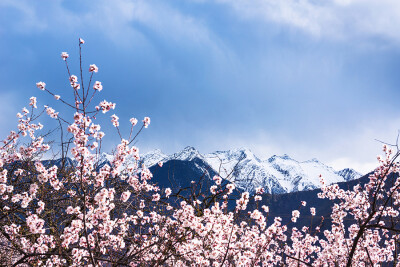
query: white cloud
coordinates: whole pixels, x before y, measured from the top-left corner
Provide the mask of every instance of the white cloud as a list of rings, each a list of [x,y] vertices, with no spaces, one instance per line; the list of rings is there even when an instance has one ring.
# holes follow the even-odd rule
[[[372,38],[377,37],[389,39],[397,43],[400,43],[400,31],[397,30],[400,23],[400,1],[394,0],[329,0],[325,1],[303,0],[256,0],[252,1],[244,0],[218,0],[230,6],[236,11],[238,15],[248,19],[252,19],[256,18],[265,21],[288,25],[300,29],[317,37],[327,37],[335,39],[352,39],[356,37]]]
[[[189,47],[193,49],[204,49],[217,58],[224,60],[228,57],[230,61],[234,56],[229,47],[203,21],[195,16],[185,13],[178,7],[174,7],[163,1],[154,0],[119,0],[109,1],[105,0],[89,1],[77,8],[66,1],[58,0],[45,1],[40,3],[26,0],[17,1],[5,0],[0,3],[0,7],[12,8],[18,11],[20,21],[10,20],[8,30],[14,31],[16,27],[29,34],[38,30],[56,34],[65,33],[72,34],[90,32],[105,36],[121,47],[132,49],[133,44],[141,44],[151,48],[154,44],[152,39],[142,30],[147,30],[152,33],[166,44]]]
[[[138,0],[134,1],[122,0],[114,1],[111,4],[114,9],[116,4],[118,12],[109,16],[108,18],[124,20],[127,28],[131,30],[135,28],[131,23],[138,23],[150,29],[157,35],[157,37],[162,39],[167,43],[182,46],[188,45],[193,49],[196,47],[206,47],[215,55],[232,56],[229,49],[211,29],[200,20],[193,16],[183,13],[178,9],[170,6],[161,1],[148,1]],[[109,2],[106,2],[102,9],[107,10],[103,15],[106,15],[110,7],[107,7]],[[113,31],[118,27],[112,26],[109,31]]]
[[[31,5],[24,1],[2,0],[0,3],[0,8],[5,10],[5,12],[13,14],[12,12],[15,11],[20,14],[20,17],[13,17],[7,18],[12,21],[12,30],[18,32],[28,33],[34,31],[41,31],[47,28],[47,23],[40,19],[37,12],[31,7]],[[0,26],[0,32],[5,32],[6,30],[4,27]]]
[[[11,23],[14,30],[29,32],[33,30],[42,30],[59,28],[74,30],[88,25],[95,26],[98,30],[116,39],[128,36],[139,38],[140,34],[132,25],[133,22],[139,22],[156,31],[160,35],[166,37],[171,41],[177,38],[180,42],[186,38],[194,42],[220,44],[218,38],[199,18],[186,14],[177,7],[173,7],[164,1],[124,0],[107,1],[103,0],[89,2],[88,6],[84,4],[79,12],[72,11],[65,7],[69,4],[60,0],[55,0],[42,2],[3,0],[0,4],[1,8],[11,8],[20,12],[20,17]],[[306,0],[215,0],[232,8],[240,18],[284,25],[304,31],[316,37],[350,40],[357,38],[380,38],[400,43],[400,32],[398,28],[400,21],[400,0],[328,0],[324,1]],[[216,1],[204,0],[191,0],[212,5]]]

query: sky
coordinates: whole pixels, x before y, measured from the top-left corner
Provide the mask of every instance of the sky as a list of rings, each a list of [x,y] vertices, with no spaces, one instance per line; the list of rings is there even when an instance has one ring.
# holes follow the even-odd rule
[[[100,68],[94,79],[102,82],[104,89],[95,100],[99,102],[104,99],[117,103],[114,113],[120,117],[122,135],[129,135],[129,118],[149,116],[152,124],[139,137],[136,144],[142,152],[159,149],[168,154],[176,152],[187,146],[193,146],[202,153],[239,148],[249,148],[260,158],[286,154],[299,161],[315,158],[338,170],[349,166],[363,173],[373,170],[377,164],[376,156],[382,153],[382,141],[395,144],[400,125],[400,2],[396,0],[279,0],[115,0],[111,1],[61,0],[0,0],[0,129],[0,136],[5,137],[16,125],[15,114],[28,104],[30,96],[37,96],[39,105],[48,105],[61,112],[68,109],[35,87],[36,82],[44,81],[49,89],[67,100],[72,94],[64,64],[60,57],[61,51],[69,52],[72,72],[78,75],[79,65],[78,37],[84,38],[83,65],[95,64]],[[110,150],[119,142],[107,113],[100,120],[107,134],[104,149]]]

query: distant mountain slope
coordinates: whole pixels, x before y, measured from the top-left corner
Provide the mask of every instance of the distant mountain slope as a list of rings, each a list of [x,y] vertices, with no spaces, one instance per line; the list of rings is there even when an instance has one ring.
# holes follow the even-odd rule
[[[196,185],[202,183],[202,186],[209,192],[210,186],[214,184],[212,181],[212,177],[216,174],[213,169],[208,166],[205,162],[198,158],[191,161],[173,160],[169,160],[160,167],[156,164],[150,167],[153,177],[152,181],[156,183],[162,188],[170,187],[175,190],[178,190],[182,188],[190,187],[193,181]]]

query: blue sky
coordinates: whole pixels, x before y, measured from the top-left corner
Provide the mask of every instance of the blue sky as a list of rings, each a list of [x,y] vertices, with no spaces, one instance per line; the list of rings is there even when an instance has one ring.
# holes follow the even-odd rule
[[[77,70],[78,56],[77,41],[80,36],[86,41],[84,48],[84,65],[96,64],[100,70],[95,79],[103,82],[104,89],[98,101],[105,99],[117,103],[116,113],[120,118],[123,131],[128,132],[129,118],[151,116],[151,126],[141,135],[137,144],[143,152],[157,148],[167,153],[173,153],[188,145],[194,146],[202,153],[248,146],[261,159],[286,153],[299,161],[317,158],[337,169],[351,167],[365,173],[374,167],[376,155],[381,153],[381,145],[375,139],[394,143],[400,126],[400,31],[400,2],[393,0],[329,0],[325,1],[303,0],[187,0],[159,1],[155,0],[73,1],[48,0],[36,1],[0,0],[0,100],[0,135],[5,136],[15,125],[15,115],[35,94],[40,105],[47,104],[62,112],[63,107],[35,87],[36,81],[45,81],[49,88],[66,98],[72,93],[66,79],[65,67],[60,57],[61,51],[68,51],[74,74]],[[110,131],[106,148],[110,149],[118,140]],[[109,115],[106,113],[104,128],[110,128]]]

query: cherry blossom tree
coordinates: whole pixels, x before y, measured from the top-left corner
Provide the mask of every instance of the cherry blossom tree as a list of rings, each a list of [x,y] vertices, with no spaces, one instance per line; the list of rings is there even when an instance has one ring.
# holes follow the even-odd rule
[[[282,224],[282,218],[269,218],[269,206],[248,210],[248,204],[251,198],[257,202],[261,201],[264,192],[262,188],[257,189],[254,197],[245,192],[241,192],[233,209],[228,208],[228,202],[236,189],[234,183],[222,183],[222,178],[216,174],[207,196],[201,196],[197,191],[187,197],[168,188],[160,188],[152,182],[152,172],[144,165],[140,165],[139,149],[133,143],[142,130],[150,125],[150,118],[145,117],[139,126],[136,118],[130,119],[131,130],[127,138],[121,134],[119,117],[115,114],[111,115],[111,123],[115,128],[120,139],[108,164],[101,164],[102,141],[105,136],[95,118],[116,109],[116,104],[104,100],[94,105],[103,85],[94,78],[99,69],[94,63],[88,67],[89,79],[85,80],[85,72],[80,59],[79,77],[71,73],[68,62],[69,54],[63,51],[61,58],[65,63],[74,100],[71,104],[61,96],[56,94],[42,81],[36,84],[39,89],[54,96],[55,100],[72,110],[73,116],[64,116],[48,105],[41,110],[35,97],[30,97],[29,106],[18,113],[18,131],[12,131],[3,141],[0,151],[0,260],[10,266],[280,266],[376,266],[384,263],[400,266],[398,246],[400,228],[398,222],[400,199],[399,160],[399,149],[395,153],[389,145],[384,146],[385,157],[378,157],[379,167],[370,175],[368,184],[355,186],[352,190],[344,190],[335,185],[325,185],[321,176],[322,190],[318,197],[338,200],[331,209],[332,227],[317,235],[320,226],[298,229],[291,224]],[[59,124],[57,132],[62,136],[60,161],[43,160],[49,153],[51,147],[46,140],[49,136],[39,119],[46,115]],[[293,224],[302,215],[298,209],[291,213]],[[81,59],[84,40],[79,38],[79,55]],[[314,217],[318,211],[312,206],[307,213]],[[348,226],[343,222],[350,217],[354,223]],[[72,165],[67,158],[72,157]],[[299,206],[307,206],[303,201]]]

